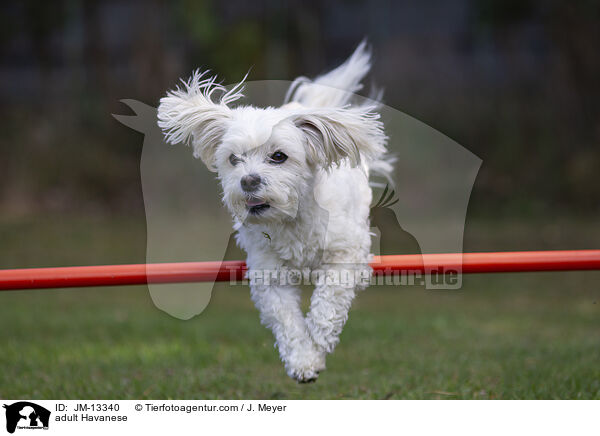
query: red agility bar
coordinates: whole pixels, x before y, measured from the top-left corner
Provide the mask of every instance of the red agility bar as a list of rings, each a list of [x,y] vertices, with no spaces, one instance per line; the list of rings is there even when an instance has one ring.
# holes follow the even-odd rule
[[[56,288],[99,286],[136,285],[151,283],[174,283],[241,280],[247,267],[243,261],[214,261],[212,262],[194,262],[66,267],[0,270],[0,290]],[[556,251],[501,252],[477,253],[454,253],[440,254],[376,256],[371,264],[374,270],[386,274],[401,271],[418,271],[424,273],[434,270],[457,271],[465,273],[518,272],[588,270],[600,270],[600,250],[564,250]]]

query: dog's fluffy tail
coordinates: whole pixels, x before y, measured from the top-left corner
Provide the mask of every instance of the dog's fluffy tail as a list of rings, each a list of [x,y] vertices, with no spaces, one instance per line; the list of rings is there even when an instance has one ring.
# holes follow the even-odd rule
[[[305,77],[299,77],[292,83],[286,94],[285,103],[298,103],[306,107],[343,107],[353,104],[353,96],[364,87],[361,82],[368,73],[371,67],[371,53],[364,39],[348,59],[335,69],[312,80]],[[371,182],[372,186],[383,186],[387,184],[394,185],[391,175],[393,170],[393,165],[396,159],[392,156],[385,154],[371,160],[367,164],[369,173],[385,178],[385,183]],[[381,90],[374,89],[366,100],[357,104],[367,106],[373,109],[377,109],[383,94]]]
[[[358,46],[354,52],[344,63],[333,70],[312,80],[305,77],[298,77],[289,88],[284,102],[296,102],[308,107],[341,107],[348,104],[354,94],[363,88],[361,81],[369,71],[371,66],[370,58],[371,54],[364,39]]]

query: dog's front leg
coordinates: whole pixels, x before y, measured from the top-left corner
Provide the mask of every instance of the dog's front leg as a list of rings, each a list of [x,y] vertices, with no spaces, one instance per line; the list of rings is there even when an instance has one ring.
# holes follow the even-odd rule
[[[323,267],[325,273],[316,284],[311,299],[310,309],[306,317],[307,327],[312,338],[321,350],[328,353],[332,352],[339,341],[339,337],[348,318],[348,313],[358,288],[364,288],[360,281],[369,277],[370,271],[367,265],[349,266],[341,264],[329,264]]]
[[[251,284],[251,297],[260,312],[261,322],[272,330],[281,358],[285,365],[288,375],[300,382],[308,382],[315,381],[318,376],[318,372],[325,369],[325,353],[318,350],[309,335],[301,309],[300,298],[300,289],[292,286],[286,286],[263,284]]]

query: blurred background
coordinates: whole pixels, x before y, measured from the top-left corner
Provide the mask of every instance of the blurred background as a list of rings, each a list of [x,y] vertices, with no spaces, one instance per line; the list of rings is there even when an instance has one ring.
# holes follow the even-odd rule
[[[0,4],[0,112],[3,128],[0,137],[0,268],[145,262],[146,228],[139,167],[143,136],[119,123],[110,115],[132,113],[119,99],[136,99],[156,107],[161,96],[195,68],[211,68],[225,84],[237,82],[250,70],[249,80],[291,80],[299,75],[314,76],[340,64],[365,36],[372,46],[375,66],[369,80],[385,89],[384,103],[414,117],[449,136],[483,160],[470,201],[465,230],[465,251],[599,248],[600,176],[600,1],[539,0],[320,1],[60,0],[49,2],[27,0]],[[260,326],[245,289],[221,288],[203,315],[184,324],[153,308],[145,287],[54,291],[4,292],[0,295],[1,345],[0,397],[138,398],[143,397],[286,398],[600,398],[600,295],[597,272],[467,276],[462,292],[438,293],[421,289],[372,289],[358,300],[339,349],[329,360],[330,371],[313,387],[297,387],[285,378],[268,331]]]
[[[128,113],[118,100],[129,97],[156,106],[161,95],[197,67],[210,68],[226,83],[238,82],[250,68],[249,80],[281,79],[291,80],[299,75],[314,76],[338,64],[349,55],[361,39],[367,36],[373,48],[375,67],[370,79],[385,90],[385,103],[419,119],[447,135],[483,159],[469,213],[488,216],[545,215],[564,211],[575,214],[596,214],[600,209],[600,58],[598,54],[600,5],[598,1],[472,0],[412,2],[406,1],[209,1],[64,1],[2,2],[0,29],[0,108],[4,127],[1,142],[3,182],[0,188],[0,205],[3,215],[37,214],[54,211],[139,214],[143,212],[138,171],[141,137],[113,120],[110,113]]]

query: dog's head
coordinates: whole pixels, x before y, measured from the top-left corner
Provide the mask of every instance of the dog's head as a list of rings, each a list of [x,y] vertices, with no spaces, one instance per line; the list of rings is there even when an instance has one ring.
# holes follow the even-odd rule
[[[306,108],[294,103],[278,108],[258,108],[250,106],[230,107],[231,103],[241,97],[241,84],[228,91],[216,83],[214,78],[204,78],[202,73],[195,73],[183,87],[170,92],[161,100],[158,110],[159,125],[163,130],[169,143],[188,143],[192,145],[195,157],[200,158],[211,171],[217,172],[222,185],[224,203],[239,222],[247,221],[283,220],[295,217],[306,196],[313,195],[312,185],[317,172],[341,164],[356,166],[363,159],[373,158],[383,153],[385,140],[382,125],[373,105],[339,108]],[[221,94],[217,100],[212,98],[216,92]]]

